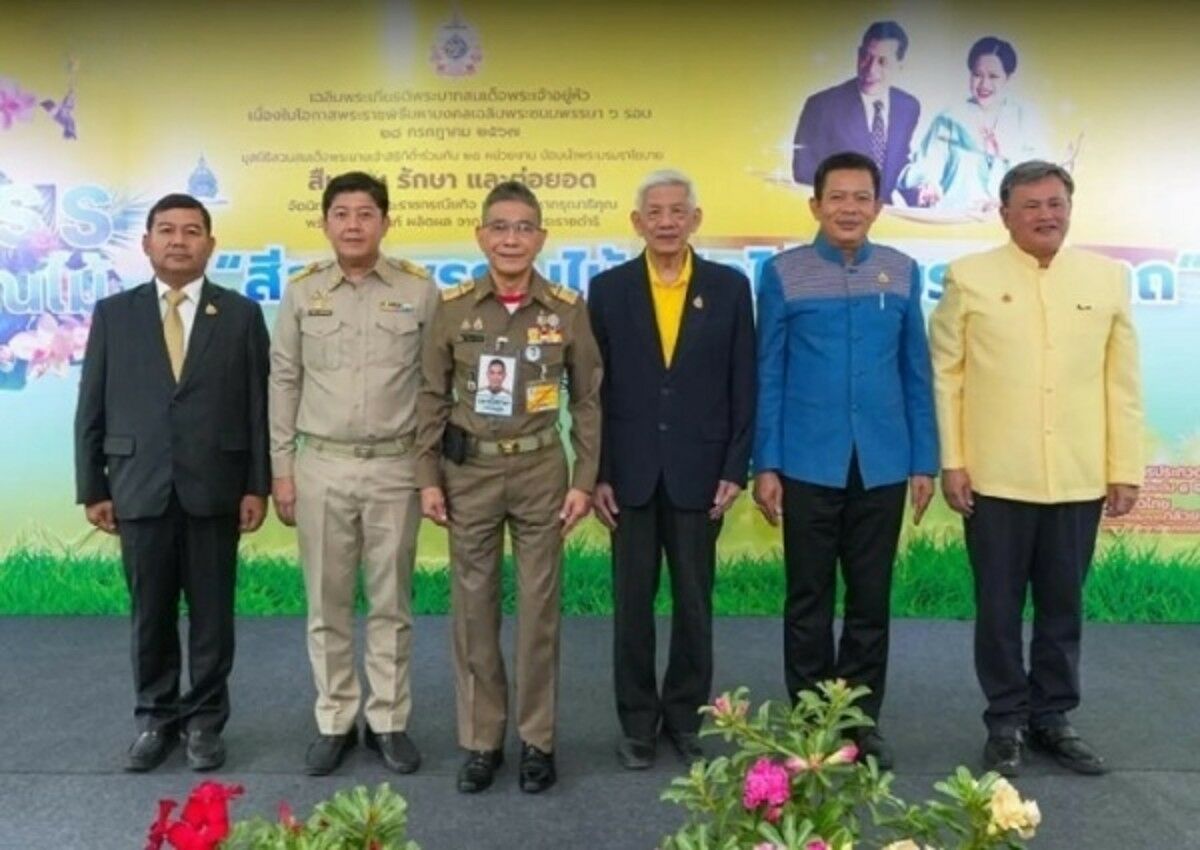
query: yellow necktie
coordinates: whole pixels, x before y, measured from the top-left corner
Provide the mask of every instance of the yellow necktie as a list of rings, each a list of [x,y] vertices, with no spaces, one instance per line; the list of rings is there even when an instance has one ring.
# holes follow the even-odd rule
[[[187,298],[187,294],[180,290],[170,290],[164,295],[168,305],[163,321],[163,332],[172,371],[177,382],[181,376],[184,360],[184,327],[179,307]]]

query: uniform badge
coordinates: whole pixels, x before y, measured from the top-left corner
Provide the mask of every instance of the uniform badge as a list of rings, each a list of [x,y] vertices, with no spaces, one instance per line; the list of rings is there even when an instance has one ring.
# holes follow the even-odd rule
[[[890,279],[888,275],[884,272],[880,272],[877,278],[878,283],[882,286],[884,286],[890,283]]]
[[[483,331],[483,323],[480,317],[476,317],[472,325],[472,329],[476,331]]]
[[[704,308],[704,302],[702,296],[698,295],[693,299],[693,306],[698,310]]]
[[[477,389],[477,383],[473,380],[468,380],[466,383],[466,388],[468,392],[475,392]]]
[[[556,411],[559,406],[559,384],[555,381],[534,381],[526,385],[526,412],[533,413]]]
[[[205,314],[210,316],[217,315],[218,311],[215,305],[210,303],[206,305]]]
[[[541,342],[542,336],[540,328],[536,327],[530,327],[527,331],[527,344],[531,346],[538,346]]]
[[[1013,300],[1011,295],[1008,293],[1004,293],[1001,298],[1002,303],[1009,303]]]
[[[394,301],[388,300],[380,301],[380,309],[385,312],[413,312],[414,307],[411,303]]]
[[[553,329],[559,328],[561,323],[560,317],[556,314],[552,313],[545,319],[548,326]]]
[[[310,298],[307,309],[307,315],[312,316],[329,316],[333,314],[332,306],[327,294],[322,291],[314,292]]]
[[[460,326],[460,330],[465,331],[469,331],[471,327],[470,322],[467,318],[464,318]]]
[[[530,363],[536,363],[540,360],[542,355],[540,346],[536,344],[529,344],[524,350],[524,359]]]

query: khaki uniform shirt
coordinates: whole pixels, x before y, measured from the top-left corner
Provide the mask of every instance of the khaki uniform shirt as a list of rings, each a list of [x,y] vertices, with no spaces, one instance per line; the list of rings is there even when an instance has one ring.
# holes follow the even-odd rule
[[[1083,250],[1062,247],[1047,268],[1040,268],[1036,259],[1011,244],[954,261],[946,274],[944,292],[929,325],[943,468],[966,468],[975,491],[987,496],[1038,503],[1082,501],[1104,497],[1108,483],[1141,484],[1143,476],[1143,417],[1136,336],[1131,314],[1127,269],[1117,262]]]
[[[289,282],[280,305],[272,341],[269,408],[273,477],[291,477],[298,434],[339,442],[365,444],[392,439],[415,432],[421,334],[427,328],[438,301],[437,289],[423,268],[406,261],[381,258],[373,270],[356,284],[348,281],[335,261],[312,265]]]
[[[571,487],[590,492],[594,486],[598,469],[600,422],[599,390],[603,366],[583,299],[573,290],[549,283],[535,272],[528,293],[512,315],[496,297],[490,275],[444,290],[423,345],[422,384],[418,405],[417,486],[442,486],[439,465],[442,435],[447,421],[461,427],[478,440],[498,440],[535,434],[558,424],[559,408],[536,410],[545,403],[547,385],[566,386],[571,423],[571,446],[575,455]],[[481,362],[498,357],[513,365],[511,415],[492,415],[476,411],[476,395],[487,388],[480,380]]]

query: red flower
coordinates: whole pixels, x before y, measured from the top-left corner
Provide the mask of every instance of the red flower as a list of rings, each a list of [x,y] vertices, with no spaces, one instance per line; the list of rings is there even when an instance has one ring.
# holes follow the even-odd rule
[[[294,834],[299,834],[302,830],[302,826],[296,819],[290,806],[286,801],[282,801],[279,806],[279,822]]]
[[[150,828],[146,850],[159,850],[165,839],[174,850],[214,850],[230,833],[228,801],[242,794],[243,788],[238,785],[225,785],[207,780],[194,788],[180,813],[180,820],[173,824],[168,824],[170,813],[177,803],[169,800],[160,801],[159,816]]]
[[[159,850],[167,836],[170,813],[178,804],[172,800],[164,799],[159,801],[159,812],[157,818],[151,824],[149,828],[145,850]]]

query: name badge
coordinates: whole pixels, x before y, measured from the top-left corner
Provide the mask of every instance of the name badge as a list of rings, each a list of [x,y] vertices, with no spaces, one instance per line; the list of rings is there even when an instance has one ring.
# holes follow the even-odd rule
[[[526,389],[526,412],[533,413],[555,411],[559,408],[559,383],[555,381],[534,381],[527,384]]]

